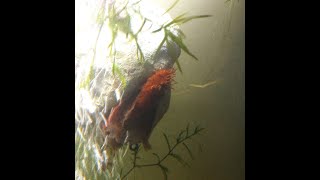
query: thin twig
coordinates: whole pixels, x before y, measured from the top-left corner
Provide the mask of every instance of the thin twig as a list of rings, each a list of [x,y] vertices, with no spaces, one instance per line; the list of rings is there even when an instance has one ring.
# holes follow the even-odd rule
[[[137,156],[138,152],[138,150],[135,150],[134,153],[133,165],[124,176],[121,177],[121,180],[123,180],[125,178],[137,167],[141,168],[142,167],[159,166],[161,166],[161,164],[168,156],[172,155],[172,153],[176,148],[176,147],[182,143],[183,143],[187,140],[196,135],[200,133],[199,132],[203,130],[205,128],[200,128],[196,127],[193,133],[189,135],[188,136],[188,132],[186,135],[183,139],[179,140],[177,140],[176,144],[172,147],[169,146],[169,149],[167,154],[156,163],[144,164],[140,165],[136,163]],[[181,132],[180,134],[182,134]],[[187,128],[188,130],[188,127]]]

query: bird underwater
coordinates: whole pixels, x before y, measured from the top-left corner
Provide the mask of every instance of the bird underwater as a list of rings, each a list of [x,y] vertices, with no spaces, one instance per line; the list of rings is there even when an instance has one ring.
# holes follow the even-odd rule
[[[161,108],[161,101],[165,96],[171,92],[171,86],[173,79],[175,76],[175,69],[171,68],[168,69],[162,69],[154,71],[152,75],[147,78],[146,82],[142,86],[137,96],[132,100],[124,99],[120,99],[119,103],[114,107],[112,109],[104,125],[104,131],[108,138],[108,142],[113,149],[117,149],[121,147],[124,143],[129,143],[130,145],[142,143],[146,151],[152,148],[149,142],[149,138],[151,134],[153,129],[160,120],[163,117],[164,113],[159,112]]]

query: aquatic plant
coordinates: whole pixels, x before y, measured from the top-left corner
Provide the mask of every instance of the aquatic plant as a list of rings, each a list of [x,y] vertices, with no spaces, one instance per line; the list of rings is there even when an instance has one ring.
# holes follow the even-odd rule
[[[141,157],[138,156],[139,150],[139,145],[131,151],[133,151],[133,157],[132,166],[122,177],[121,174],[123,173],[120,174],[121,178],[119,179],[123,179],[125,178],[136,168],[150,167],[155,166],[160,168],[164,176],[164,179],[168,179],[167,178],[169,171],[169,169],[164,165],[164,161],[169,157],[171,157],[175,159],[184,166],[190,166],[180,155],[173,151],[181,144],[185,147],[189,154],[192,159],[194,158],[193,154],[190,149],[186,143],[187,140],[192,138],[194,136],[200,134],[200,132],[205,129],[198,126],[193,130],[191,132],[189,128],[189,123],[186,129],[180,131],[178,135],[174,144],[172,146],[170,143],[168,137],[164,132],[163,135],[166,142],[168,149],[167,153],[161,158],[157,153],[153,153],[153,154],[157,159],[157,161],[153,163],[145,164],[138,164],[137,160]]]
[[[109,49],[109,55],[114,57],[113,60],[112,72],[120,78],[123,85],[127,84],[126,83],[124,76],[121,70],[117,65],[115,57],[118,51],[115,48],[115,44],[117,37],[120,32],[125,33],[128,38],[134,40],[136,44],[137,48],[136,52],[137,58],[141,63],[145,61],[144,54],[138,42],[138,38],[139,34],[147,21],[154,23],[150,18],[143,16],[138,10],[134,9],[134,11],[144,20],[137,32],[133,32],[133,31],[130,25],[131,17],[126,10],[129,8],[134,8],[134,6],[139,4],[141,0],[134,3],[128,8],[128,0],[122,8],[117,8],[115,4],[117,1],[112,1],[106,6],[107,0],[103,0],[96,20],[99,27],[99,31],[96,40],[95,46],[93,50],[94,54],[87,74],[87,78],[82,83],[81,87],[85,87],[89,88],[89,84],[93,78],[93,64],[95,60],[96,48],[97,43],[99,39],[102,29],[106,22],[108,22],[108,25],[112,31],[112,39],[107,48]],[[155,54],[156,55],[164,44],[165,43],[170,44],[169,40],[171,40],[177,44],[181,49],[196,60],[198,59],[188,48],[184,41],[186,36],[181,29],[173,29],[173,27],[181,25],[195,19],[211,17],[211,15],[203,15],[187,16],[186,17],[187,13],[182,13],[182,14],[173,19],[172,21],[162,25],[158,30],[153,31],[153,33],[157,33],[164,32],[164,38],[158,46],[158,48]],[[180,0],[176,0],[165,12],[164,14],[170,11]],[[182,74],[182,68],[177,58],[176,63],[178,69]],[[173,31],[177,30],[177,34]],[[105,9],[108,8],[108,11]],[[106,11],[108,12],[106,15]]]
[[[162,170],[165,178],[167,177],[168,169],[164,164],[165,160],[170,157],[174,158],[184,165],[188,166],[188,163],[175,151],[178,146],[184,146],[192,158],[193,155],[185,141],[200,133],[204,128],[197,127],[191,131],[188,126],[179,133],[174,144],[170,144],[166,133],[163,134],[168,148],[168,153],[161,158],[157,153],[153,153],[157,158],[157,162],[148,164],[139,164],[139,144],[135,148],[126,144],[122,145],[117,149],[109,149],[105,151],[107,138],[101,129],[101,125],[97,118],[100,114],[96,113],[97,111],[88,112],[80,108],[76,108],[76,122],[78,122],[75,132],[75,137],[76,179],[124,179],[129,176],[132,171],[137,168],[156,166]],[[116,63],[116,56],[120,53],[116,47],[117,39],[120,33],[124,33],[129,40],[134,42],[136,46],[136,59],[141,64],[145,64],[145,54],[139,44],[139,36],[141,31],[147,22],[154,23],[151,19],[142,15],[136,5],[139,5],[140,1],[135,2],[129,6],[128,1],[120,6],[115,4],[119,1],[103,0],[96,19],[98,27],[98,32],[93,49],[93,55],[89,65],[85,67],[87,69],[84,74],[84,78],[80,78],[80,83],[76,87],[76,91],[80,91],[82,97],[82,101],[88,101],[91,106],[99,105],[99,100],[105,98],[102,93],[91,95],[93,87],[98,76],[94,68],[94,64],[96,60],[96,54],[97,44],[102,32],[103,27],[107,25],[111,30],[111,41],[107,43],[106,50],[113,61],[111,73],[122,82],[119,86],[120,92],[127,88],[127,80],[123,68]],[[174,43],[185,52],[196,60],[199,59],[189,50],[184,41],[185,35],[181,29],[173,28],[176,26],[181,25],[194,19],[210,17],[210,15],[188,16],[184,13],[171,20],[161,25],[159,29],[152,32],[155,33],[163,33],[164,37],[160,43],[154,55],[158,53],[165,43],[169,46]],[[142,23],[136,31],[130,26],[132,18],[128,11],[129,7],[142,18]],[[132,151],[132,163],[128,163],[133,166],[126,170],[125,167],[129,164],[124,164],[124,159],[128,158],[128,150]],[[183,72],[179,62],[176,58],[175,62],[180,72]],[[168,12],[180,1],[178,0],[164,12]],[[102,115],[101,118],[108,118]]]

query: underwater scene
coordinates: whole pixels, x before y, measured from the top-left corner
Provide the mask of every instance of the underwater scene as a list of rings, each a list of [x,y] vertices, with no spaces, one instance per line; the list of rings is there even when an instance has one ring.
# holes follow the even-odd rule
[[[75,0],[75,176],[76,180],[120,180],[124,179],[149,180],[172,180],[245,180],[245,0],[79,0]]]

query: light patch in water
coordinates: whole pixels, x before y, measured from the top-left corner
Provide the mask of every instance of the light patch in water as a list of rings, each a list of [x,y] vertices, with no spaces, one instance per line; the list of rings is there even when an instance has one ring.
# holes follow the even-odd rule
[[[115,94],[117,101],[119,101],[121,96],[120,93],[121,95],[119,88],[115,90]]]
[[[189,86],[199,88],[205,88],[209,86],[217,83],[217,81],[213,81],[209,82],[205,84],[189,84]]]
[[[88,91],[86,90],[80,90],[80,95],[81,93],[80,97],[82,98],[82,102],[81,104],[83,108],[89,110],[90,113],[93,113],[95,111],[96,107]]]

